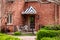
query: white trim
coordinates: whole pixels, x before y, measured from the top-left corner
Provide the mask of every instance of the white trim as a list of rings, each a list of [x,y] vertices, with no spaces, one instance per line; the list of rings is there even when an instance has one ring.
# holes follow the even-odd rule
[[[14,25],[11,23],[7,23],[7,25]]]
[[[47,0],[50,2],[55,2],[55,0]]]
[[[49,0],[47,1],[54,2],[60,2],[60,0]]]
[[[41,0],[37,0],[41,3],[49,3],[51,1],[47,0],[44,2]]]

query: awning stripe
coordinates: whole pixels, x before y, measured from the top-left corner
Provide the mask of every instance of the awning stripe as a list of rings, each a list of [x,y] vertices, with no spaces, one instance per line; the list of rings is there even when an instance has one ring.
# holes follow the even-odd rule
[[[31,6],[30,7],[26,9],[27,10],[21,13],[23,14],[36,14],[36,10]]]

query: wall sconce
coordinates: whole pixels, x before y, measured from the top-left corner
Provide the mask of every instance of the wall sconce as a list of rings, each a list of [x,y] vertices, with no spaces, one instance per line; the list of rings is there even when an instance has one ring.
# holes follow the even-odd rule
[[[7,18],[8,17],[5,13],[5,18]]]
[[[1,16],[0,19],[2,18]]]
[[[37,15],[37,19],[41,18],[39,17],[41,16]]]

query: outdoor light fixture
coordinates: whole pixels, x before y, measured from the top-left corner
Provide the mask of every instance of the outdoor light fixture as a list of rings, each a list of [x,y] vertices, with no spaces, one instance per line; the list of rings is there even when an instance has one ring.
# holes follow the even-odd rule
[[[37,15],[37,19],[39,19],[39,15]]]
[[[7,15],[5,15],[5,18],[7,18]]]
[[[0,19],[2,18],[1,16]]]

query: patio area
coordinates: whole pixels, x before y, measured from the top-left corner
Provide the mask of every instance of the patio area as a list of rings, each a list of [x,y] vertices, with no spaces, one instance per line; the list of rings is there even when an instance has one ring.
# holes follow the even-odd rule
[[[16,36],[16,37],[21,39],[22,40],[36,40],[36,36]]]

